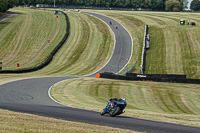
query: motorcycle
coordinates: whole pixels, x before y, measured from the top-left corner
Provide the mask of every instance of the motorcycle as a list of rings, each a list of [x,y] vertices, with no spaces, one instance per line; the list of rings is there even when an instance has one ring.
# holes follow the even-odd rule
[[[119,99],[115,98],[113,99],[109,99],[111,100],[107,103],[106,108],[105,108],[101,111],[100,115],[108,114],[113,117],[117,115],[119,115],[125,112],[126,111],[123,111],[125,108],[127,104],[126,105],[126,101],[125,98]]]

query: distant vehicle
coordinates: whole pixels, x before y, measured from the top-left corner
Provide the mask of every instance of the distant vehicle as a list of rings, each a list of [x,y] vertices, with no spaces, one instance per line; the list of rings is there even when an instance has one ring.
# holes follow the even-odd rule
[[[43,4],[37,4],[36,7],[38,8],[43,7]]]
[[[107,113],[108,114],[113,117],[117,115],[119,115],[125,112],[126,111],[123,111],[125,108],[127,104],[126,101],[126,99],[124,98],[116,99],[118,98],[113,98],[108,101],[110,102],[108,102],[106,107],[101,111],[100,115],[103,115]]]

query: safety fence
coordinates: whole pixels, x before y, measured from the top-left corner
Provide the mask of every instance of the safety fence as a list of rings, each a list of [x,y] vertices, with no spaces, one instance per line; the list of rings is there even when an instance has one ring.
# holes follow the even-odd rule
[[[123,80],[140,81],[145,81],[162,82],[179,83],[196,84],[200,84],[200,79],[192,79],[186,78],[186,75],[174,75],[172,74],[168,75],[162,74],[164,75],[160,74],[136,74],[134,75],[130,74],[129,76],[128,72],[126,76],[118,75],[111,73],[100,73],[98,77],[101,78],[114,79],[119,80]]]
[[[141,61],[141,74],[144,74],[145,72],[146,58],[146,52],[150,47],[150,35],[148,33],[148,25],[145,26],[144,38],[143,43],[143,47]]]
[[[140,77],[149,78],[163,78],[178,79],[186,79],[186,75],[182,75],[170,74],[141,74],[131,73],[127,73],[126,75],[127,77],[131,77],[138,78],[136,77],[142,78]]]
[[[66,33],[62,40],[61,41],[54,49],[50,54],[48,57],[43,63],[39,64],[36,66],[29,68],[20,69],[16,70],[4,70],[0,71],[0,73],[24,73],[36,71],[41,69],[48,65],[52,60],[55,55],[64,44],[66,41],[69,35],[70,31],[70,25],[68,15],[63,12],[62,12],[65,16],[67,25],[66,32]]]
[[[108,7],[92,6],[76,5],[54,5],[56,6],[49,4],[37,4],[36,7],[47,8],[59,8],[74,9],[88,9],[103,10],[117,10],[132,11],[152,11],[152,9],[144,8],[128,8],[112,7]]]

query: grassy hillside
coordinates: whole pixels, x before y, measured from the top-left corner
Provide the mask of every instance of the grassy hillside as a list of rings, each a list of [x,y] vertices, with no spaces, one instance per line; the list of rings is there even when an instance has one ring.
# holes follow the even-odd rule
[[[54,75],[84,75],[96,72],[98,70],[108,61],[111,55],[113,49],[114,43],[113,36],[110,30],[105,23],[96,18],[95,17],[80,13],[72,12],[65,12],[68,14],[70,22],[70,35],[67,41],[63,47],[58,53],[55,57],[51,64],[44,69],[37,72],[35,73],[37,74]]]
[[[6,12],[0,12],[0,19],[6,16],[11,14],[12,13],[8,11]]]
[[[154,120],[163,121],[196,126],[200,126],[200,106],[199,85],[176,84],[164,83],[119,81],[85,78],[87,79],[78,79],[66,81],[55,86],[52,91],[52,95],[59,101],[69,101],[66,104],[83,108],[85,107],[89,109],[99,110],[105,107],[107,100],[111,97],[126,97],[128,104],[125,115]],[[198,33],[199,29],[200,19],[197,14],[187,13],[142,12],[110,11],[94,11],[110,16],[117,20],[125,26],[131,34],[133,38],[133,56],[128,66],[136,66],[136,72],[140,72],[139,71],[145,23],[149,25],[151,38],[151,47],[147,54],[147,73],[164,73],[185,74],[189,77],[194,78],[200,78],[199,69],[199,42]],[[0,83],[4,83],[13,80],[24,78],[42,76],[85,75],[94,72],[104,65],[111,55],[113,46],[113,35],[107,26],[99,20],[91,16],[80,13],[70,12],[66,12],[70,18],[71,26],[71,33],[68,40],[64,46],[56,56],[51,64],[40,71],[32,73],[15,75],[10,74],[4,75],[0,75]],[[21,14],[5,21],[0,27],[0,46],[3,50],[0,51],[0,61],[3,60],[4,68],[12,69],[16,69],[16,63],[29,62],[26,66],[30,66],[36,64],[41,61],[39,57],[45,58],[45,56],[54,46],[62,36],[64,31],[61,26],[65,28],[64,17],[60,16],[59,31],[58,35],[51,44],[42,53],[40,49],[44,47],[48,38],[55,34],[59,21],[52,16],[51,12],[37,11],[38,17],[33,10],[20,10]],[[187,19],[190,17],[198,25],[194,27],[188,26],[179,26],[179,19]],[[49,25],[53,25],[52,29],[46,33],[46,29]],[[32,21],[42,25],[33,25]],[[32,32],[30,27],[35,27]],[[48,25],[45,20],[49,20]],[[24,58],[26,54],[28,58]],[[2,37],[5,40],[1,41]]]
[[[60,15],[59,20],[53,15],[53,11],[48,11],[28,9],[13,9],[19,12],[19,14],[15,16],[4,21],[0,26],[0,45],[1,49],[0,54],[0,61],[3,62],[3,70],[13,69],[17,69],[17,63],[20,63],[20,68],[24,68],[36,65],[44,61],[53,49],[61,40],[64,35],[66,26],[65,19],[64,15]],[[48,41],[50,38],[51,42],[49,44]]]
[[[45,117],[27,114],[13,112],[2,110],[0,110],[0,131],[6,133],[14,133],[12,132],[19,133],[25,133],[29,132],[38,133],[45,133],[43,132],[53,133],[57,132],[62,133],[75,133],[73,132],[80,133],[89,133],[93,132],[98,133],[106,133],[104,132],[113,133],[119,133],[117,132],[124,133],[137,133],[132,131],[115,128],[112,128],[104,126],[100,126],[82,123],[65,121],[63,120],[59,120],[51,118],[47,118]]]
[[[14,80],[31,77],[46,76],[50,76],[54,75],[58,76],[75,75],[82,75],[89,74],[96,71],[102,67],[107,61],[110,57],[112,52],[114,43],[113,36],[107,25],[98,19],[94,17],[85,14],[73,12],[65,12],[69,15],[71,32],[69,37],[66,43],[56,56],[54,58],[51,64],[43,69],[37,72],[28,73],[24,74],[0,74],[0,84],[3,83]],[[10,32],[19,24],[20,26],[20,22],[14,20],[21,20],[22,16],[26,16],[30,13],[38,14],[38,18],[42,18],[43,13],[46,13],[43,10],[34,12],[34,10],[26,9],[15,9],[19,12],[23,12],[18,15],[14,17],[7,20],[2,24],[0,26],[4,29],[12,27]],[[64,17],[60,15],[60,29],[58,34],[54,40],[55,43],[52,44],[57,44],[60,35],[63,34],[63,29],[65,29],[65,25]],[[27,52],[23,49],[21,49],[24,54],[22,55],[18,55],[22,61],[29,60],[28,56],[26,56],[28,58],[24,58]],[[0,58],[4,58],[3,54],[7,54],[11,51],[5,46],[5,51],[1,51]],[[32,50],[32,45],[27,44],[25,41],[21,44],[28,45],[26,49]],[[18,62],[17,58],[12,58],[9,64],[13,64],[13,62]],[[4,39],[0,44],[3,46],[4,42],[9,45],[8,40]],[[40,43],[34,46],[35,50],[40,49]],[[36,50],[36,53],[30,53],[30,58],[38,54]],[[8,68],[8,64],[7,66],[3,61],[3,69]],[[26,39],[26,34],[22,34],[18,39],[22,37]],[[58,26],[57,20],[55,20],[55,28]],[[36,42],[42,42],[46,39],[41,39]],[[39,27],[34,27],[37,29],[33,29],[40,31]],[[37,60],[44,56],[37,56]],[[34,36],[28,36],[35,40]],[[14,63],[13,67],[16,68],[16,63]],[[43,19],[37,20],[39,24],[40,20],[44,21]],[[13,53],[16,53],[18,51],[13,50]],[[0,31],[0,34],[3,34],[3,31]],[[15,43],[13,42],[12,46],[15,46]],[[47,13],[51,16],[51,12]],[[37,63],[34,59],[33,63]],[[55,16],[51,19],[54,20]],[[33,19],[29,20],[33,22]],[[47,49],[46,51],[51,52]],[[55,34],[55,30],[53,28],[54,32]],[[20,68],[22,67],[20,63]]]
[[[200,100],[200,85],[175,84],[150,82],[143,82],[123,81],[103,79],[87,78],[83,78],[81,79],[75,79],[64,81],[55,85],[51,91],[51,95],[58,101],[64,104],[87,109],[96,110],[100,111],[105,107],[108,100],[115,97],[119,98],[126,97],[128,105],[126,109],[126,113],[124,115],[141,118],[160,121],[169,122],[188,125],[192,126],[196,126],[200,127],[200,108],[199,104]]]
[[[139,73],[140,69],[142,45],[144,32],[144,27],[147,23],[149,26],[149,32],[151,36],[151,47],[147,54],[146,73],[158,74],[186,74],[190,78],[200,78],[199,69],[200,64],[199,57],[200,53],[198,49],[200,45],[198,35],[200,20],[197,14],[193,13],[176,13],[154,12],[108,11],[97,11],[89,10],[91,11],[100,13],[111,17],[117,20],[125,26],[131,34],[133,39],[133,56],[128,66],[129,68],[136,66],[135,72]],[[113,44],[113,37],[104,23],[97,19],[81,13],[65,12],[69,15],[72,27],[70,37],[65,46],[56,58],[53,63],[45,69],[39,72],[48,75],[83,75],[94,72],[100,68],[107,61],[110,56]],[[16,52],[12,52],[7,49],[9,54],[3,56],[4,60],[8,58],[12,58],[12,61],[7,60],[2,64],[7,64],[16,67],[16,63],[24,60],[23,58],[19,58],[20,61],[16,60],[15,56],[18,56],[18,49]],[[180,26],[179,22],[181,18],[186,20],[190,17],[192,21],[196,22],[197,26]],[[30,58],[25,59],[29,61],[28,64],[39,61],[34,60],[29,63]],[[121,73],[125,71],[124,69]]]
[[[0,59],[3,63],[3,69],[16,69],[17,63],[19,63],[21,68],[32,66],[36,65],[44,60],[49,54],[52,50],[60,41],[65,33],[66,25],[64,15],[59,15],[60,21],[57,21],[56,17],[52,13],[54,12],[40,10],[38,11],[27,9],[22,10],[16,9],[18,11],[22,13],[6,21],[1,31],[0,30],[0,34],[2,34],[1,43],[2,50],[0,54],[1,55]],[[68,14],[70,21],[70,34],[69,38],[63,47],[50,65],[44,69],[36,73],[48,75],[83,75],[91,73],[96,71],[99,69],[107,62],[111,55],[114,43],[113,36],[111,32],[107,26],[103,22],[96,18],[88,15],[71,12],[65,12]],[[48,38],[53,38],[50,44],[47,43]]]
[[[132,35],[134,43],[132,59],[128,66],[136,66],[136,72],[140,72],[141,55],[143,38],[144,32],[144,26],[149,24],[149,31],[151,38],[151,44],[150,49],[147,53],[147,60],[146,73],[159,74],[186,74],[190,78],[200,78],[199,68],[200,64],[200,59],[198,58],[200,55],[200,39],[198,34],[200,29],[200,19],[196,13],[183,13],[179,12],[174,13],[168,12],[142,12],[136,11],[138,12],[126,11],[99,11],[91,10],[89,11],[101,13],[116,19],[124,25]],[[191,17],[191,21],[196,23],[196,26],[180,26],[180,19],[188,20]]]

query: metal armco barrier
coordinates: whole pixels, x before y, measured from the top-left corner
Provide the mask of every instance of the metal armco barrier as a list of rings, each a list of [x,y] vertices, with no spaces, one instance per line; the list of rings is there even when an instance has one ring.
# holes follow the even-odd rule
[[[178,79],[186,79],[186,75],[182,75],[170,74],[141,74],[131,73],[127,73],[126,76],[129,77],[139,78],[143,77],[148,78],[163,78]]]
[[[66,41],[69,35],[70,29],[70,25],[68,15],[63,12],[61,12],[65,15],[66,19],[67,26],[66,31],[66,33],[64,37],[61,41],[55,48],[51,53],[47,59],[42,63],[34,67],[30,68],[15,70],[4,70],[0,71],[0,73],[5,73],[3,74],[10,73],[26,73],[36,71],[41,69],[48,65],[52,60],[53,58],[56,54]]]
[[[161,82],[179,83],[195,84],[200,84],[200,79],[191,79],[185,78],[184,79],[185,75],[168,75],[168,77],[176,76],[181,78],[162,78],[154,77],[154,78],[150,76],[151,74],[147,74],[149,75],[149,78],[147,75],[139,74],[137,75],[141,75],[139,77],[135,77],[127,76],[118,75],[107,73],[100,73],[100,76],[98,77],[102,78],[113,79],[120,80],[124,80],[139,81],[146,81]],[[155,76],[154,74],[153,76]]]
[[[145,28],[144,37],[143,44],[143,48],[141,60],[141,74],[144,74],[145,72],[146,57],[146,50],[148,50],[150,46],[150,40],[149,42],[147,38],[148,32],[148,25],[146,25]],[[148,41],[148,45],[147,47],[147,43]]]

